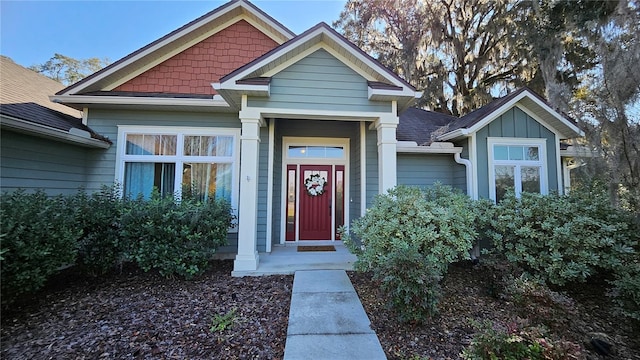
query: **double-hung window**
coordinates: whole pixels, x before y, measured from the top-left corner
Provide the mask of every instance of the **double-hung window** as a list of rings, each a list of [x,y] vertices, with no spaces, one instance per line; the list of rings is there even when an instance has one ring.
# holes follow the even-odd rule
[[[192,197],[204,200],[212,196],[227,199],[235,208],[237,197],[238,160],[239,152],[238,145],[239,131],[235,129],[164,128],[120,126],[119,131],[117,181],[122,185],[124,194],[133,197],[141,196],[148,198],[155,187],[162,196],[175,196],[179,198]]]
[[[546,139],[520,139],[488,138],[489,158],[489,177],[490,197],[497,202],[502,200],[507,190],[512,189],[518,198],[522,192],[547,193],[546,148]]]

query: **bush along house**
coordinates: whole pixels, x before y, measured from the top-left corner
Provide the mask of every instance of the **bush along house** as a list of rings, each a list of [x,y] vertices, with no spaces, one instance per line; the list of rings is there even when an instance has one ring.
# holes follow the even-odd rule
[[[148,196],[154,187],[164,194],[191,192],[210,194],[230,200],[238,219],[238,226],[229,232],[229,251],[235,253],[234,272],[256,270],[262,252],[271,252],[273,245],[310,240],[339,240],[338,228],[363,215],[375,195],[400,184],[426,186],[437,182],[459,188],[473,198],[501,199],[507,186],[520,191],[562,192],[568,179],[568,152],[561,147],[561,140],[583,136],[582,131],[569,119],[553,110],[541,97],[525,87],[459,119],[410,107],[423,94],[322,22],[297,36],[247,0],[234,0],[151,43],[94,74],[56,93],[50,100],[83,111],[83,123],[112,143],[111,147],[85,150],[84,186],[90,191],[117,182],[126,194]]]

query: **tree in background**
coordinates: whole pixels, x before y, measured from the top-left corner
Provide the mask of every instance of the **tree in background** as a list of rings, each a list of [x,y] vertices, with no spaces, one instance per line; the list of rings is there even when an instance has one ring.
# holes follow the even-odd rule
[[[72,58],[61,54],[55,53],[53,57],[43,64],[29,66],[29,69],[33,70],[61,83],[68,86],[101,69],[109,64],[108,59],[91,58],[81,60]]]
[[[497,96],[524,85],[544,95],[556,109],[578,119],[587,133],[586,144],[603,156],[579,171],[588,180],[600,179],[610,184],[612,200],[640,212],[640,38],[640,3],[636,0],[432,0],[348,0],[338,20],[333,24],[350,40],[425,93],[418,106],[440,112],[461,116],[482,106]]]
[[[511,90],[530,81],[534,74],[528,55],[531,51],[518,24],[523,14],[520,4],[507,1],[456,0],[425,1],[421,0],[350,0],[334,25],[344,33],[347,38],[364,49],[419,89],[426,91],[419,105],[438,111],[459,116],[492,101],[491,92],[497,90]]]

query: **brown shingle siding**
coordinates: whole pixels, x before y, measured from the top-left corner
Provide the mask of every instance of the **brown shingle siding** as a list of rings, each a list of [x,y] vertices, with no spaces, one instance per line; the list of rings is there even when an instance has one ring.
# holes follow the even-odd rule
[[[178,93],[206,95],[214,95],[215,91],[210,84],[217,81],[223,76],[237,68],[257,58],[278,45],[277,43],[244,20],[243,19],[186,50],[178,54],[136,77],[115,88],[114,91],[129,92]]]

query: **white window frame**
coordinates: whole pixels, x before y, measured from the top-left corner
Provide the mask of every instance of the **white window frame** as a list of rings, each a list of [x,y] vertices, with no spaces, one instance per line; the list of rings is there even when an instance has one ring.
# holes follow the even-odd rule
[[[540,167],[540,193],[544,195],[548,194],[547,145],[547,138],[495,138],[487,137],[488,157],[489,189],[489,198],[496,202],[496,187],[495,166],[500,165],[515,166],[514,175],[514,188],[516,197],[520,197],[522,190],[522,184],[520,167],[525,166],[536,166]],[[496,145],[501,146],[534,146],[539,148],[539,160],[494,160],[494,148]]]
[[[237,215],[239,192],[240,144],[240,129],[232,128],[217,128],[142,126],[119,125],[117,146],[115,179],[118,184],[124,185],[125,162],[168,162],[176,164],[176,171],[174,180],[177,197],[181,197],[182,172],[177,170],[183,168],[183,163],[220,163],[232,164],[232,180],[231,203],[233,210]],[[176,155],[126,155],[126,136],[129,134],[160,135],[177,135]],[[184,136],[233,136],[233,152],[231,156],[183,156]]]

